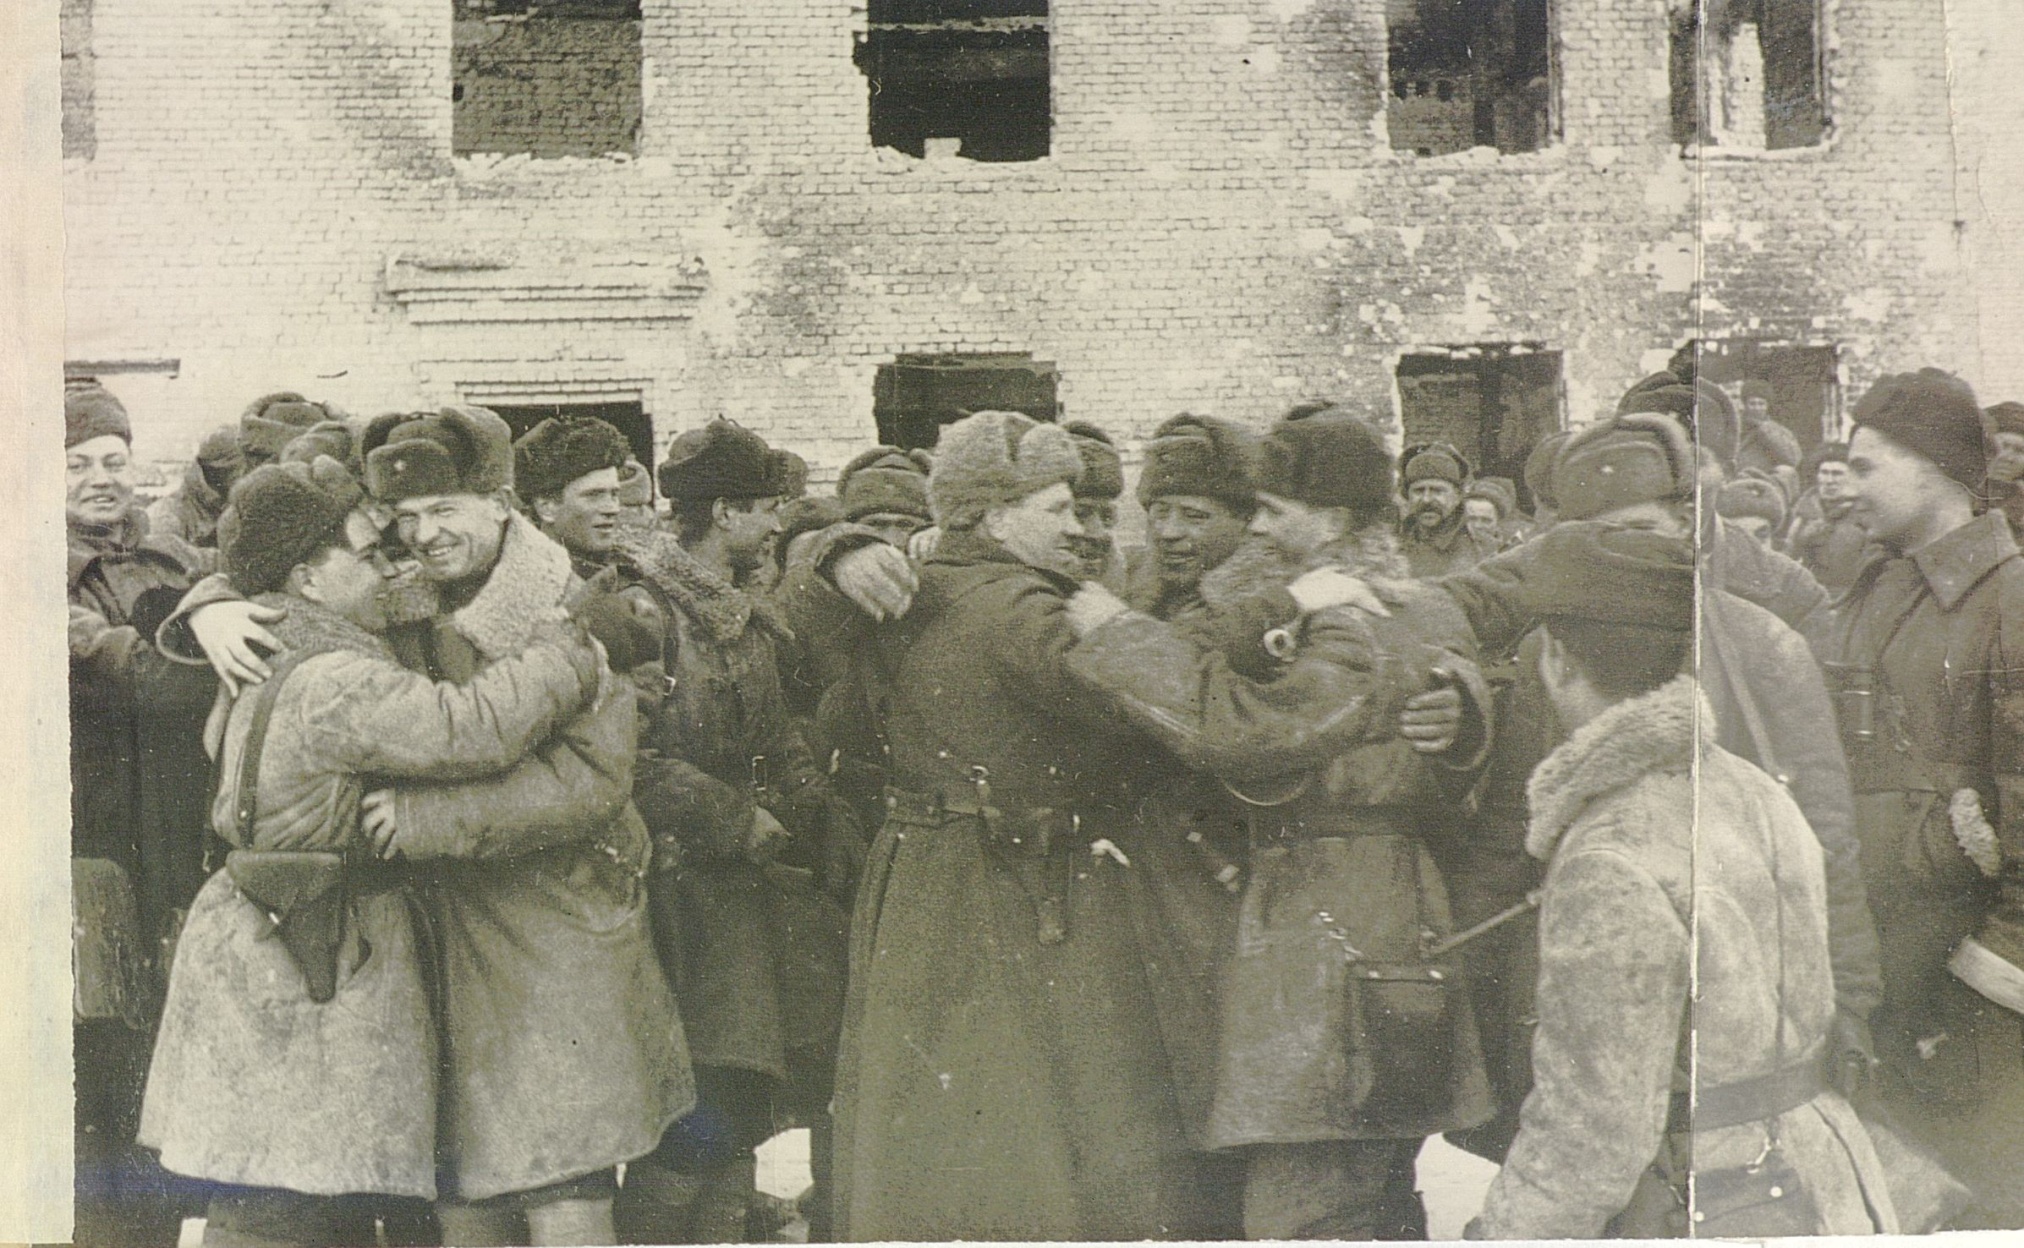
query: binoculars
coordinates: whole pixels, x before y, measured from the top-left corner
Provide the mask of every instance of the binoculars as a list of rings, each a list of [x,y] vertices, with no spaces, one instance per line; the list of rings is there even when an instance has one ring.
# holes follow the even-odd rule
[[[1876,695],[1874,667],[1867,664],[1828,662],[1823,665],[1840,728],[1846,741],[1850,743],[1867,743],[1876,739],[1875,703]]]

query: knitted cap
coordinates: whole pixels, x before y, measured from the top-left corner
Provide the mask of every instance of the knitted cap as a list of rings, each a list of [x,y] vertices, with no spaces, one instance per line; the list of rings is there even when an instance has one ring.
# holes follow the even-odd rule
[[[759,435],[721,416],[703,427],[682,432],[670,446],[668,457],[659,467],[657,475],[662,494],[673,501],[700,501],[718,498],[739,499],[778,497],[790,495],[792,465],[786,455],[771,448]]]
[[[1400,459],[1401,476],[1404,484],[1408,486],[1420,480],[1445,480],[1459,488],[1468,481],[1471,470],[1470,464],[1457,448],[1445,442],[1430,442],[1406,448]]]
[[[277,459],[290,441],[308,429],[322,422],[343,419],[343,412],[324,404],[313,402],[294,392],[276,392],[255,400],[245,409],[240,422],[241,447],[250,462],[259,463]]]
[[[330,545],[342,542],[345,521],[364,496],[357,482],[341,463],[326,456],[309,461],[260,465],[236,484],[218,526],[219,546],[224,565],[235,588],[248,596],[278,590],[296,565],[309,561]]]
[[[1256,489],[1310,506],[1348,508],[1361,525],[1392,511],[1395,488],[1392,459],[1382,434],[1368,422],[1340,408],[1305,406],[1270,428],[1259,448],[1256,465]]]
[[[1500,519],[1508,519],[1517,509],[1516,486],[1510,479],[1501,477],[1479,477],[1472,482],[1466,492],[1466,497],[1488,499],[1496,508]]]
[[[514,442],[514,485],[523,501],[559,497],[565,488],[577,479],[597,470],[622,468],[631,455],[625,437],[609,423],[592,417],[574,418],[550,418],[540,422]]]
[[[1083,474],[1083,461],[1072,436],[1057,425],[1037,421],[1023,413],[984,410],[944,427],[929,476],[928,493],[937,524],[946,529],[972,529],[990,508],[1011,504],[1056,483],[1074,485]]]
[[[1696,445],[1708,449],[1725,469],[1734,471],[1741,434],[1740,419],[1728,395],[1710,383],[1686,380],[1671,371],[1651,375],[1630,387],[1615,409],[1619,415],[1642,412],[1672,415]]]
[[[67,382],[65,391],[66,449],[99,437],[115,436],[131,444],[132,436],[130,420],[122,403],[93,379]]]
[[[1679,423],[1670,417],[1649,413],[1633,413],[1571,434],[1563,445],[1550,473],[1560,519],[1581,521],[1616,508],[1640,503],[1690,497],[1695,487],[1697,459]]]
[[[490,409],[473,406],[446,406],[437,412],[391,413],[376,418],[368,425],[361,440],[367,490],[379,501],[390,503],[413,497],[449,494],[485,494],[514,485],[512,436],[507,424]]]
[[[1683,632],[1693,629],[1695,568],[1692,545],[1687,539],[1592,521],[1565,521],[1534,539],[1525,577],[1513,592],[1514,606],[1538,619],[1570,618]]]
[[[2003,401],[1984,409],[1994,432],[2024,435],[2024,404],[2013,401]]]
[[[1121,458],[1110,436],[1094,424],[1084,421],[1074,421],[1062,427],[1074,438],[1084,469],[1083,474],[1073,487],[1076,498],[1105,500],[1116,499],[1124,492]]]
[[[1741,476],[1724,484],[1716,498],[1717,515],[1733,519],[1755,517],[1767,520],[1774,531],[1782,526],[1786,517],[1786,504],[1783,487],[1774,481],[1755,476]]]
[[[1257,436],[1236,423],[1214,417],[1182,413],[1160,424],[1145,447],[1145,459],[1136,494],[1143,506],[1164,495],[1187,495],[1217,499],[1246,512],[1255,505],[1255,489],[1251,476],[1251,461],[1257,450]]]
[[[1946,475],[1972,490],[1979,488],[1986,476],[1989,423],[1968,385],[1955,375],[1930,367],[1915,373],[1886,375],[1878,380],[1857,404],[1853,414],[1854,426],[1880,432],[1894,443],[1934,463]]]
[[[628,457],[619,470],[619,500],[622,507],[650,506],[654,499],[654,485],[652,476],[638,460]]]
[[[320,422],[292,439],[283,449],[279,457],[280,462],[310,462],[319,456],[326,456],[342,463],[356,476],[363,476],[363,467],[360,455],[360,439],[356,430],[347,422],[333,420]]]
[[[854,457],[843,469],[836,485],[844,519],[856,520],[872,514],[900,514],[932,520],[927,488],[932,459],[926,451],[909,451],[893,446],[876,446]]]

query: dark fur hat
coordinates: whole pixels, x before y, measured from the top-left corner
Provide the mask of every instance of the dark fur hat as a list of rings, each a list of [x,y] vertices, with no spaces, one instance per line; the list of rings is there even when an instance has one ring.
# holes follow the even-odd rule
[[[792,467],[785,453],[774,450],[759,435],[721,416],[703,427],[682,432],[671,444],[667,459],[658,467],[657,478],[663,495],[676,502],[721,498],[736,499],[783,497],[792,494]]]
[[[1216,499],[1246,513],[1256,506],[1251,464],[1259,446],[1257,436],[1243,426],[1221,418],[1183,413],[1166,420],[1155,431],[1145,450],[1145,460],[1136,492],[1142,506],[1166,495],[1187,495]]]
[[[376,418],[368,425],[361,440],[366,489],[376,500],[389,503],[412,497],[445,494],[487,494],[514,485],[511,429],[491,410],[474,406],[446,406],[437,412],[391,413]]]
[[[2024,435],[2024,404],[2013,401],[2003,401],[1987,407],[1984,412],[1989,418],[1993,432]]]
[[[1311,506],[1348,508],[1360,527],[1392,513],[1396,489],[1392,459],[1382,434],[1368,422],[1339,407],[1305,407],[1273,426],[1258,449],[1256,489]]]
[[[1590,521],[1562,521],[1535,539],[1525,578],[1514,592],[1514,605],[1535,619],[1572,618],[1683,633],[1693,630],[1695,562],[1691,542],[1653,532]]]
[[[1631,387],[1617,404],[1616,414],[1655,413],[1674,417],[1697,446],[1707,448],[1726,471],[1734,471],[1741,437],[1740,419],[1730,398],[1713,384],[1684,378],[1673,372],[1662,372],[1648,376]]]
[[[1562,446],[1552,469],[1552,486],[1559,516],[1565,520],[1583,520],[1615,508],[1650,501],[1685,499],[1693,495],[1697,473],[1696,456],[1682,426],[1670,416],[1640,411],[1573,433]]]
[[[842,470],[836,487],[844,519],[856,520],[873,514],[902,514],[932,520],[927,491],[928,476],[933,458],[924,450],[907,451],[894,446],[876,446],[854,457]]]
[[[1979,489],[1987,473],[1987,445],[1992,435],[1988,418],[1977,403],[1971,387],[1954,375],[1929,366],[1914,373],[1890,374],[1879,379],[1856,405],[1853,415],[1854,427],[1871,429],[1935,464],[1943,473],[1971,490]]]
[[[1124,487],[1121,458],[1110,436],[1099,427],[1087,421],[1075,421],[1062,426],[1074,440],[1084,466],[1083,474],[1072,488],[1077,498],[1108,500],[1121,497]]]
[[[345,413],[327,404],[312,401],[295,392],[277,392],[255,399],[243,412],[240,423],[241,448],[248,462],[255,465],[278,459],[289,442],[313,426],[326,421],[344,421]]]
[[[553,418],[541,421],[514,443],[514,485],[522,501],[558,497],[569,484],[590,473],[604,469],[622,469],[631,454],[624,436],[608,422],[592,417],[573,418]]]
[[[234,587],[248,596],[278,590],[296,565],[309,561],[329,546],[342,542],[346,518],[364,497],[357,481],[343,465],[326,455],[311,460],[262,465],[246,475],[234,487],[218,527],[220,553]]]
[[[360,453],[360,437],[358,431],[346,421],[322,421],[297,436],[286,445],[279,456],[280,462],[310,462],[320,455],[329,457],[342,463],[356,476],[363,477],[363,466]]]

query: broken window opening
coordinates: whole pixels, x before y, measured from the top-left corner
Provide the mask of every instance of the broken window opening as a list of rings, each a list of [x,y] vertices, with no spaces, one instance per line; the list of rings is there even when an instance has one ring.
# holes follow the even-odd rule
[[[641,402],[620,400],[575,403],[483,404],[505,421],[516,440],[546,419],[596,418],[611,424],[624,436],[634,458],[651,469],[654,465],[655,457],[652,421]]]
[[[1484,146],[1509,154],[1541,150],[1553,141],[1555,130],[1550,0],[1388,0],[1388,127],[1392,148],[1428,157]]]
[[[455,0],[452,101],[453,154],[525,154],[541,158],[635,153],[642,112],[641,61],[641,13],[639,0]]]
[[[880,366],[875,379],[874,416],[880,442],[908,449],[932,449],[938,442],[942,427],[977,411],[1017,411],[1042,421],[1056,421],[1060,414],[1055,366],[1022,354],[901,355],[891,364]]]
[[[95,60],[92,44],[93,0],[62,0],[59,13],[60,37],[61,152],[64,158],[91,159],[95,154]]]
[[[1430,441],[1448,441],[1471,459],[1476,477],[1495,476],[1511,479],[1519,492],[1521,506],[1529,511],[1534,503],[1524,482],[1524,463],[1539,440],[1562,427],[1562,353],[1532,344],[1485,344],[1454,347],[1401,356],[1394,373],[1400,396],[1405,446]]]
[[[1742,151],[1783,149],[1816,145],[1825,137],[1827,122],[1819,32],[1819,0],[1676,0],[1671,27],[1669,74],[1673,139],[1683,148],[1700,146]]]
[[[1007,162],[1039,160],[1050,154],[1051,100],[1048,7],[1045,0],[870,0],[868,31],[859,37],[853,59],[868,81],[871,143],[918,157],[953,155],[976,161]]]
[[[1834,346],[1803,346],[1756,339],[1702,340],[1696,344],[1696,375],[1722,388],[1731,397],[1742,420],[1769,419],[1792,431],[1803,451],[1839,437],[1841,416],[1838,353]]]

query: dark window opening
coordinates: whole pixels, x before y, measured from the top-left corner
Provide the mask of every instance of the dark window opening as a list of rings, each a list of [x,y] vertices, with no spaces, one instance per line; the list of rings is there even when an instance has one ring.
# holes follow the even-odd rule
[[[1048,8],[1044,0],[869,0],[869,30],[860,37],[853,59],[869,81],[871,143],[917,157],[950,154],[977,161],[1006,162],[1038,160],[1050,154],[1051,102]]]
[[[482,404],[506,421],[516,439],[546,419],[595,417],[613,425],[625,438],[635,458],[650,469],[656,467],[652,423],[639,401],[611,401],[566,404]]]
[[[1832,346],[1799,346],[1748,339],[1697,343],[1697,375],[1723,388],[1735,401],[1739,414],[1751,419],[1752,399],[1761,398],[1765,405],[1762,415],[1792,431],[1804,450],[1840,436],[1840,396],[1837,349]]]
[[[1390,84],[1387,119],[1392,148],[1427,157],[1485,146],[1507,154],[1536,151],[1554,139],[1553,68],[1549,0],[1388,0],[1388,73]]]
[[[1673,15],[1669,62],[1672,138],[1684,148],[1695,145],[1742,150],[1772,150],[1816,145],[1824,137],[1827,126],[1817,0],[1702,0]]]
[[[92,0],[62,0],[59,13],[60,45],[61,140],[63,157],[89,159],[95,155],[95,61],[92,45]]]
[[[456,0],[453,47],[453,153],[460,156],[476,153],[525,154],[543,158],[635,152],[642,111],[640,5],[632,0]]]
[[[1401,357],[1396,368],[1405,445],[1429,441],[1449,441],[1471,459],[1476,476],[1503,476],[1516,484],[1522,506],[1529,511],[1534,504],[1524,483],[1524,464],[1538,440],[1562,427],[1562,353],[1529,345],[1493,344],[1459,347]]]
[[[874,414],[880,442],[910,449],[935,447],[944,425],[978,411],[1018,411],[1042,421],[1057,421],[1060,411],[1056,393],[1057,375],[1053,366],[1024,354],[991,354],[983,355],[908,355],[879,368],[875,381]]]

